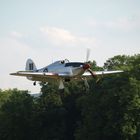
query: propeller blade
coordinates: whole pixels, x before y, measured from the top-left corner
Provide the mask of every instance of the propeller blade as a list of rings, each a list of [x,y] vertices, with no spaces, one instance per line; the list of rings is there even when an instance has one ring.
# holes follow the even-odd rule
[[[84,80],[84,82],[86,89],[89,89],[89,85],[87,79],[86,78],[82,79]]]
[[[86,58],[86,62],[88,62],[90,54],[90,49],[87,49]]]
[[[95,77],[96,79],[96,76],[94,72],[90,69],[86,70],[89,71],[94,79]]]

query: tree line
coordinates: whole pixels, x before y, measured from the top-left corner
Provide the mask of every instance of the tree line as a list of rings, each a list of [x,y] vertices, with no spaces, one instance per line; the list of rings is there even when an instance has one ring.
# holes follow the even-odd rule
[[[136,140],[140,140],[140,54],[131,56],[121,55],[115,56],[109,59],[105,62],[103,67],[98,67],[95,61],[90,62],[93,70],[101,70],[105,69],[110,70],[117,70],[119,69],[124,70],[124,73],[112,75],[107,75],[103,77],[97,77],[93,79],[89,80],[90,89],[88,91],[85,87],[83,81],[73,81],[66,83],[66,87],[64,91],[58,90],[58,86],[55,84],[49,84],[41,83],[41,91],[42,93],[40,97],[36,98],[28,94],[30,92],[16,89],[0,90],[0,140],[69,140]]]

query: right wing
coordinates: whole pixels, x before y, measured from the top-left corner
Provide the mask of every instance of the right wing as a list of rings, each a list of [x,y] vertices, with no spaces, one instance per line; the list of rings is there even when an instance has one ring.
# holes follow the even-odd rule
[[[95,76],[102,75],[113,74],[120,73],[124,72],[121,70],[117,70],[115,71],[93,71],[93,73]],[[90,72],[86,72],[81,76],[85,77],[89,77],[92,76]]]

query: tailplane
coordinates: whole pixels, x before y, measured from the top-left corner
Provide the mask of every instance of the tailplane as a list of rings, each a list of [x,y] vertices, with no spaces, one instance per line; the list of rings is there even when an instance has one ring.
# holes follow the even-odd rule
[[[28,71],[36,71],[37,69],[35,64],[32,59],[28,59],[26,62],[26,66],[25,70]]]

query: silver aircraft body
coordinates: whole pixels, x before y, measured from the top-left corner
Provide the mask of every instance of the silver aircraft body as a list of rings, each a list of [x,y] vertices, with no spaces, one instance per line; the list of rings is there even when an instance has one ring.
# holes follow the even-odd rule
[[[78,80],[76,79],[83,80],[84,80],[85,86],[88,87],[89,87],[87,80],[89,78],[94,78],[99,75],[112,74],[116,73],[120,73],[124,71],[120,70],[110,71],[92,71],[91,68],[90,64],[86,62],[70,62],[66,59],[64,60],[60,60],[53,63],[40,69],[37,69],[34,62],[30,59],[28,59],[26,63],[26,67],[24,71],[17,71],[16,73],[12,73],[9,75],[21,76],[25,77],[29,80],[35,81],[32,83],[35,85],[36,85],[36,81],[47,82],[56,82],[56,80],[59,84],[59,89],[64,89],[64,82],[68,82],[72,80]]]

